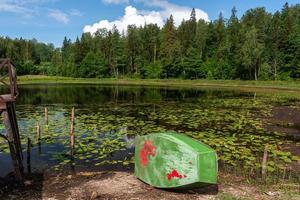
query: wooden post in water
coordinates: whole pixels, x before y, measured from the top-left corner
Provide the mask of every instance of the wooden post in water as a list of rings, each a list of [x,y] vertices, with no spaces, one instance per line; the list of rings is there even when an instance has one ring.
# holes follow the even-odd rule
[[[42,154],[41,139],[41,131],[39,123],[37,122],[36,130],[37,132],[37,136],[38,150],[39,154]]]
[[[266,145],[264,151],[262,163],[262,177],[264,181],[266,178],[267,165],[268,151],[268,145]]]
[[[39,123],[37,122],[36,130],[37,134],[37,141],[40,141],[41,140],[41,136],[40,127]]]
[[[27,169],[28,173],[31,173],[31,141],[29,137],[27,140]]]
[[[48,125],[48,109],[49,108],[45,107],[45,124]]]
[[[72,158],[74,154],[75,141],[74,130],[75,114],[75,109],[73,106],[71,114],[71,118],[70,133],[70,141],[71,153]]]

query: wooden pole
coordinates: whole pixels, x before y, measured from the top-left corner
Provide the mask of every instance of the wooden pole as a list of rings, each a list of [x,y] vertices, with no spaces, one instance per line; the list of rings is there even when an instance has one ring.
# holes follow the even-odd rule
[[[40,141],[41,137],[40,126],[38,122],[37,123],[36,129],[37,135],[37,140]]]
[[[266,145],[264,151],[262,163],[262,178],[265,179],[266,177],[267,165],[268,151],[268,145]]]
[[[31,173],[31,142],[30,138],[28,138],[27,143],[27,169],[28,173]]]
[[[48,124],[48,108],[46,106],[44,110],[45,110],[45,122],[47,126]]]
[[[73,106],[71,114],[71,118],[70,133],[70,139],[71,153],[72,158],[74,154],[75,139],[74,134],[74,130],[75,114],[75,109]]]
[[[41,131],[39,123],[38,122],[36,128],[37,128],[36,132],[37,130],[37,137],[38,147],[38,151],[40,155],[42,154],[41,139]]]
[[[7,111],[6,110],[2,112],[3,122],[6,129],[7,137],[8,142],[10,150],[12,161],[13,161],[14,173],[16,180],[22,182],[23,180],[23,168],[22,159],[18,150],[19,148],[17,147],[18,143],[19,142],[15,140],[15,136],[12,127],[11,120]]]
[[[18,124],[16,116],[15,107],[15,103],[13,102],[9,102],[11,103],[6,103],[7,110],[8,116],[10,123],[14,139],[14,142],[17,149],[18,156],[18,158],[19,156],[21,161],[23,158],[21,143],[19,132]],[[23,165],[21,165],[22,171],[23,169]]]

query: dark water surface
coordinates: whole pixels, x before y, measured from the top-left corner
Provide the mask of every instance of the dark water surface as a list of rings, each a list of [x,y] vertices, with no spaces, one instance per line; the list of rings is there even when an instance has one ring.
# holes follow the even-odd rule
[[[283,150],[285,145],[299,147],[299,139],[288,136],[283,132],[267,131],[264,125],[268,123],[278,123],[267,120],[272,116],[271,112],[274,107],[279,106],[298,107],[299,97],[295,94],[269,94],[205,88],[201,89],[156,88],[150,87],[129,86],[71,85],[24,85],[19,88],[20,95],[17,100],[17,115],[24,152],[24,166],[27,166],[26,159],[27,155],[26,151],[28,137],[32,142],[30,166],[32,172],[58,172],[62,170],[100,170],[104,169],[125,170],[132,169],[134,148],[133,142],[134,136],[163,131],[175,131],[186,134],[211,146],[218,152],[222,166],[242,166],[253,171],[260,169],[261,158],[265,143],[270,145],[270,161],[268,165],[270,172],[277,172],[297,162],[297,156],[287,150]],[[11,163],[6,144],[0,138],[0,178],[11,172]],[[75,153],[74,160],[70,156],[69,139],[71,107],[75,107]],[[47,106],[49,111],[49,124],[45,125],[44,110]],[[42,137],[40,143],[37,139],[36,129],[37,123],[40,127]]]

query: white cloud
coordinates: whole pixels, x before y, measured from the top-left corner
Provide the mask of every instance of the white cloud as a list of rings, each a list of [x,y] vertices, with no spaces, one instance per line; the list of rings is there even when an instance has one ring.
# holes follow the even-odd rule
[[[69,22],[69,18],[67,14],[59,10],[50,10],[48,16],[61,23],[68,24]]]
[[[129,0],[102,0],[104,3],[109,4],[116,4],[129,3]]]
[[[174,4],[167,2],[169,1],[154,0],[150,1],[142,0],[135,0],[141,2],[142,2],[148,7],[154,8],[158,8],[160,10],[151,10],[153,11],[145,10],[138,10],[132,6],[128,6],[125,8],[125,12],[124,16],[120,17],[120,18],[114,21],[102,20],[92,25],[86,25],[83,30],[85,32],[89,32],[93,34],[99,29],[103,28],[107,28],[109,31],[115,24],[119,31],[126,31],[128,25],[133,25],[140,26],[145,24],[149,24],[151,23],[156,24],[161,27],[163,26],[165,20],[172,14],[173,16],[175,25],[177,26],[181,23],[183,19],[187,20],[190,18],[190,14],[192,10],[192,8],[185,6],[181,6]],[[200,9],[195,9],[196,13],[196,19],[202,19],[208,21],[209,19],[207,13],[206,13]]]
[[[79,10],[75,9],[72,9],[67,12],[65,12],[58,10],[49,9],[46,7],[40,6],[39,4],[49,3],[53,3],[59,0],[0,0],[0,12],[7,12],[14,13],[26,18],[36,17],[40,16],[42,12],[48,12],[48,17],[49,17],[59,22],[64,24],[68,24],[72,16],[78,17],[82,16],[82,14]],[[20,22],[24,24],[24,21]]]
[[[163,23],[163,19],[159,12],[154,11],[148,12],[143,14],[135,8],[131,6],[127,6],[125,9],[125,15],[118,20],[117,20],[110,22],[107,20],[102,20],[92,25],[88,25],[84,27],[84,32],[89,32],[93,34],[99,29],[104,28],[106,28],[110,30],[114,25],[121,31],[126,30],[128,25],[132,25],[133,24],[139,26],[146,24],[155,23],[162,27]]]
[[[190,16],[192,9],[193,8],[185,6],[181,6],[174,4],[167,2],[169,1],[163,0],[153,0],[149,1],[143,0],[139,0],[143,2],[144,2],[145,5],[151,7],[157,7],[161,9],[161,13],[164,18],[168,18],[172,13],[174,20],[176,26],[177,24],[177,26],[181,23],[183,19],[187,20],[191,17]],[[206,21],[209,21],[209,18],[207,13],[200,9],[196,8],[195,7],[196,16],[197,20],[202,19]]]
[[[52,2],[56,2],[58,0],[0,0],[0,2],[4,2],[13,4],[22,5],[27,5],[40,4]]]
[[[0,2],[0,11],[6,12],[19,13],[25,13],[30,11],[25,8],[21,6],[14,4],[3,2],[5,3]]]
[[[34,15],[38,15],[39,11],[38,13],[39,8],[38,4],[39,4],[50,2],[54,2],[58,0],[0,0],[0,11],[4,12],[8,12],[18,14],[22,16],[23,17],[31,17]]]
[[[79,17],[83,15],[79,10],[75,9],[72,9],[69,11],[69,15],[74,16],[78,16]]]
[[[29,9],[14,1],[10,0],[0,0],[0,11],[4,12],[8,12],[12,13],[21,14],[25,16],[29,16],[33,14],[35,12],[31,9]]]

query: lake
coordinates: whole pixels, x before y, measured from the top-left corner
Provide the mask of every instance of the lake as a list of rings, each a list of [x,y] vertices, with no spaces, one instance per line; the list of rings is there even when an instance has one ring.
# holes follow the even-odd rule
[[[28,171],[43,173],[58,173],[63,171],[128,170],[133,170],[134,136],[165,131],[175,131],[189,136],[209,145],[218,152],[220,170],[230,170],[242,175],[258,177],[260,173],[263,154],[266,144],[269,152],[267,167],[268,174],[285,178],[291,177],[299,181],[300,127],[299,115],[300,103],[300,95],[292,92],[245,92],[237,90],[210,88],[187,89],[183,88],[134,86],[102,85],[63,85],[48,84],[43,85],[20,85],[19,90],[20,95],[17,100],[17,115],[24,153],[24,166]],[[7,144],[0,138],[0,177],[7,175],[12,169]],[[70,124],[71,110],[74,106],[75,110],[75,157],[70,157]],[[27,144],[28,138],[32,141],[31,156],[27,164]],[[49,121],[47,126],[44,117],[44,110],[46,106],[49,111]],[[42,138],[37,140],[37,124],[40,128]]]

